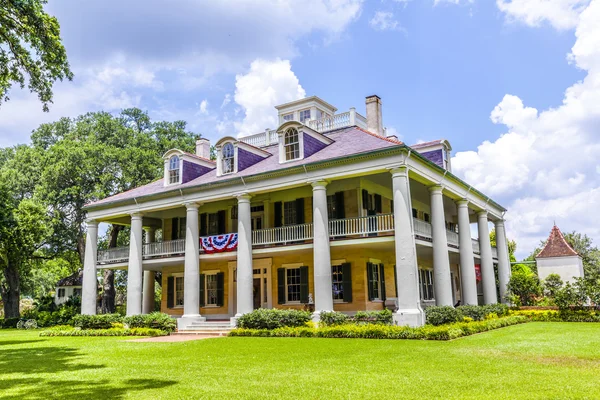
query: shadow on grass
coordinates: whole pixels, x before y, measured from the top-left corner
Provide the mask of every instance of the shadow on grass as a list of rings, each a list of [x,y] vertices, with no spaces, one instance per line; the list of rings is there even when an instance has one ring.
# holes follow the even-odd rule
[[[29,379],[13,379],[9,381],[0,382],[0,398],[5,399],[49,399],[58,398],[99,399],[105,400],[110,399],[120,399],[131,392],[139,392],[147,390],[164,388],[175,384],[178,382],[169,380],[143,379],[133,379],[121,381],[114,381],[102,380],[96,381],[74,380],[67,380],[63,381],[57,380]],[[140,395],[132,394],[136,397],[142,397],[146,398],[153,397],[149,394]]]
[[[0,375],[18,373],[23,374],[46,373],[50,373],[66,371],[74,371],[98,368],[103,368],[105,365],[98,365],[77,363],[77,359],[82,355],[76,348],[62,347],[34,347],[32,348],[4,349],[0,352]]]
[[[4,341],[0,340],[0,346],[13,345],[28,344],[45,341],[44,339],[38,339],[36,340],[10,340]]]

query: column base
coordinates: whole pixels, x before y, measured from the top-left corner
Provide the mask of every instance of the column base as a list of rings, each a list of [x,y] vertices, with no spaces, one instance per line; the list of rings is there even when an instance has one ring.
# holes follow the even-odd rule
[[[206,321],[206,318],[201,316],[202,315],[196,314],[198,315],[184,315],[181,317],[177,319],[177,329],[180,330],[184,330],[194,323],[201,323]]]
[[[405,309],[396,311],[393,315],[393,319],[394,325],[400,326],[419,327],[425,325],[425,314],[423,310],[419,309]]]

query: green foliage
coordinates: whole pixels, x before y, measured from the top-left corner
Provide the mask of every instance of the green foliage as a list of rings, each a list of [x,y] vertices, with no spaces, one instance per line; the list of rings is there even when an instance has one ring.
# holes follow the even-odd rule
[[[172,318],[167,314],[158,312],[154,312],[149,314],[143,315],[136,315],[130,316],[123,318],[123,323],[130,328],[152,328],[157,329],[168,332],[173,332],[176,328],[176,320]]]
[[[505,304],[500,303],[496,303],[494,304],[490,304],[479,306],[480,307],[484,310],[484,317],[486,317],[491,314],[495,314],[500,317],[509,315],[509,307]]]
[[[341,312],[332,311],[330,312],[320,312],[320,318],[319,325],[324,326],[331,326],[340,325],[344,324],[348,322],[350,318],[348,315]]]
[[[347,324],[328,326],[313,328],[304,326],[300,327],[284,327],[271,330],[265,329],[255,329],[239,328],[230,332],[230,336],[278,337],[305,337],[383,339],[410,339],[433,340],[449,340],[507,326],[518,324],[529,321],[526,316],[511,316],[507,317],[467,323],[462,322],[440,326],[427,325],[417,328],[378,324],[365,324],[361,325]]]
[[[600,322],[600,312],[596,310],[584,309],[577,310],[565,309],[563,310],[519,310],[511,311],[509,315],[522,316],[527,317],[529,320],[541,322]]]
[[[112,327],[112,323],[117,322],[122,322],[123,318],[120,314],[100,314],[98,315],[78,315],[73,318],[73,322],[74,326],[80,328],[84,330],[93,329],[109,329]]]
[[[456,308],[464,316],[462,317],[470,318],[474,321],[479,321],[484,320],[486,315],[484,307],[473,305],[463,305]]]
[[[558,274],[551,274],[546,277],[543,283],[544,295],[553,299],[555,298],[557,293],[562,289],[563,285],[563,281]]]
[[[382,310],[380,311],[360,311],[351,317],[341,312],[322,312],[320,315],[320,320],[319,325],[324,326],[334,326],[348,323],[361,324],[381,324],[390,325],[394,322],[391,310]]]
[[[34,303],[35,307],[22,313],[23,318],[36,320],[38,327],[47,327],[55,325],[73,325],[73,318],[81,313],[81,298],[71,298],[59,306],[55,305],[53,296],[45,296]]]
[[[237,325],[239,328],[254,329],[274,329],[284,327],[293,327],[304,326],[307,322],[311,321],[312,315],[309,311],[297,310],[293,310],[265,309],[261,308],[246,314],[237,319]]]
[[[126,329],[120,328],[98,329],[82,329],[72,328],[74,329],[47,330],[40,332],[40,336],[46,337],[61,336],[84,336],[88,337],[99,336],[148,336],[152,337],[168,335],[168,332],[150,328],[136,328]]]
[[[537,275],[530,271],[525,271],[524,269],[520,271],[518,270],[512,273],[507,287],[509,300],[517,306],[527,306],[534,305],[537,297],[541,295],[541,287]]]
[[[463,320],[463,314],[457,309],[453,307],[449,306],[432,306],[425,309],[426,319],[426,323],[434,326],[454,323],[459,322]]]
[[[7,329],[10,328],[16,328],[20,320],[20,318],[0,318],[0,327],[3,328]]]
[[[52,102],[52,88],[55,81],[66,79],[71,80],[73,76],[67,60],[67,55],[60,37],[60,27],[57,19],[44,11],[43,6],[47,0],[0,1],[0,104],[8,99],[8,91],[15,82],[23,89],[26,83],[31,92],[37,93],[39,99],[42,103],[44,111],[48,111],[48,104]]]

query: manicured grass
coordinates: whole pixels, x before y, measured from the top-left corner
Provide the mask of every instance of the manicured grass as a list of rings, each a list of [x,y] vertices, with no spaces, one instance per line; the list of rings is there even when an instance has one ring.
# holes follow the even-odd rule
[[[540,323],[534,322],[501,329],[448,342],[399,340],[285,338],[223,338],[173,343],[134,343],[128,338],[100,337],[39,337],[35,331],[0,330],[0,398],[15,399],[51,398],[88,399],[148,398],[153,399],[173,398],[240,399],[320,398],[347,399],[361,398],[404,399],[600,399],[600,324],[584,323]]]

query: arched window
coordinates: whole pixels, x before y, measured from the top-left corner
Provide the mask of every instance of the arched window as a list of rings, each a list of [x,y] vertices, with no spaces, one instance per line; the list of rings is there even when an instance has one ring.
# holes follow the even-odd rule
[[[234,147],[232,143],[226,143],[222,149],[222,174],[226,174],[234,172]]]
[[[175,155],[170,158],[169,163],[169,183],[171,184],[175,183],[179,183],[180,179],[180,161],[178,156],[176,155]]]
[[[297,129],[293,128],[289,128],[285,133],[284,137],[284,141],[285,159],[286,161],[298,159],[300,155],[299,135]]]

